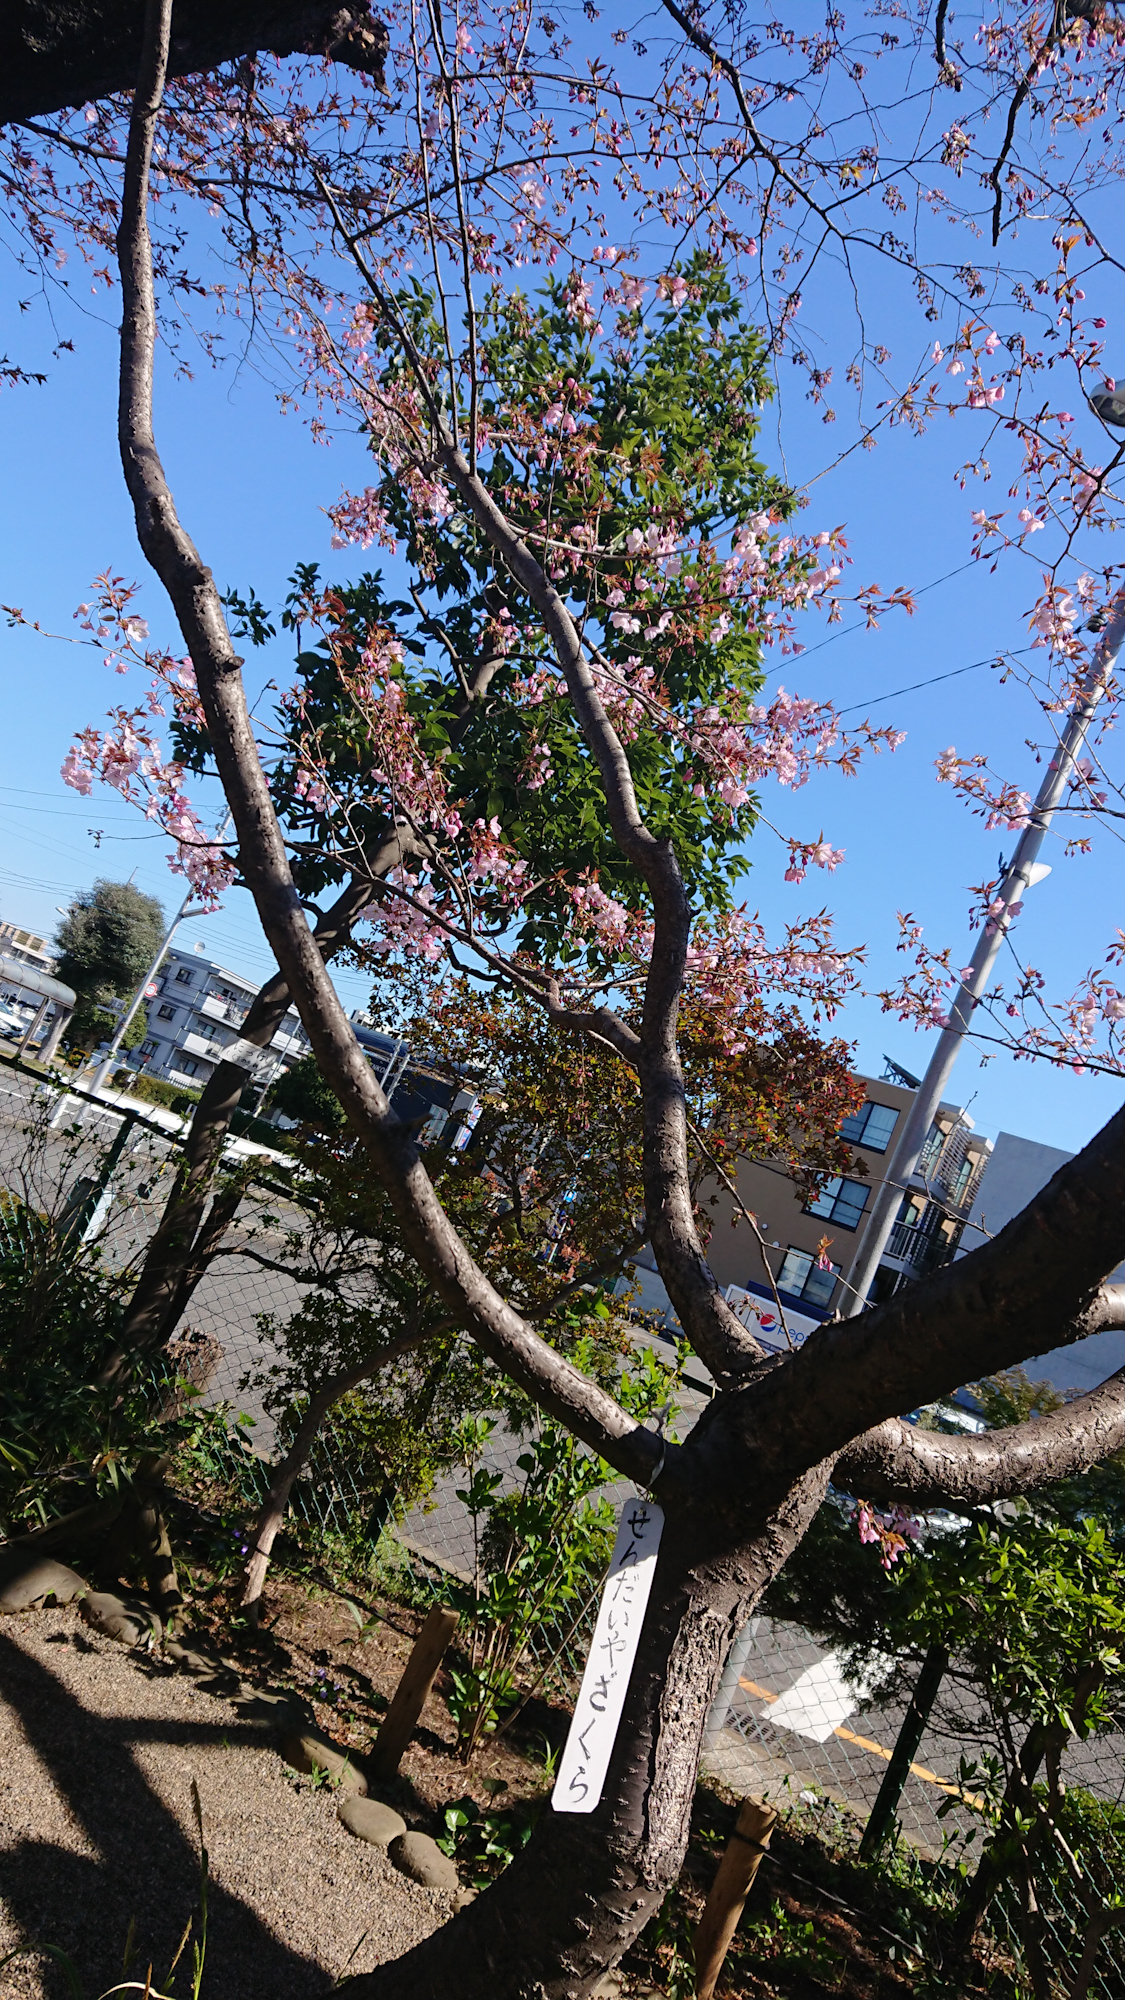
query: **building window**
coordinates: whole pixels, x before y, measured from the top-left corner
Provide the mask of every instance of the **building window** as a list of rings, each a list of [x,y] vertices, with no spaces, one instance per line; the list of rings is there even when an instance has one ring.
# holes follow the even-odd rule
[[[191,969],[185,966],[181,966],[178,970],[175,976],[178,983],[182,983],[189,986],[193,980],[193,973]]]
[[[921,1151],[916,1171],[923,1179],[927,1179],[936,1167],[948,1134],[934,1121],[931,1125]]]
[[[840,1129],[843,1138],[879,1153],[886,1151],[898,1118],[898,1112],[892,1107],[868,1100],[858,1113],[845,1119]]]
[[[176,1011],[172,1005],[165,1003],[160,1006],[157,1011],[157,1017],[164,1020],[174,1020]]]
[[[835,1264],[828,1270],[818,1269],[813,1254],[791,1247],[786,1252],[777,1280],[779,1290],[797,1298],[824,1307],[828,1307],[841,1267]]]
[[[175,1066],[178,1073],[188,1077],[195,1077],[198,1073],[198,1063],[192,1058],[182,1058],[176,1062]]]
[[[830,1221],[838,1226],[853,1230],[857,1227],[866,1206],[870,1192],[869,1185],[859,1181],[835,1177],[828,1181],[821,1194],[806,1204],[805,1212]]]

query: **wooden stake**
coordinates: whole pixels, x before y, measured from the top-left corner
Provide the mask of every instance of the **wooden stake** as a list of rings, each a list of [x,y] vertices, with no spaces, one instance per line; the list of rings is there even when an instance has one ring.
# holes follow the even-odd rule
[[[734,1833],[720,1863],[694,1941],[697,2000],[710,2000],[749,1892],[778,1816],[774,1808],[749,1798],[743,1803]]]
[[[429,1614],[415,1643],[366,1765],[369,1776],[376,1781],[384,1781],[396,1775],[404,1751],[411,1738],[443,1657],[459,1622],[459,1614],[446,1608],[436,1606]]]

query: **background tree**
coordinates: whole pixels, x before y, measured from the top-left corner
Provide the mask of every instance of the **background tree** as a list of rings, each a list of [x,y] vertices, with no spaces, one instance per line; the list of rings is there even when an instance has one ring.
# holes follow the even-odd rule
[[[1069,1746],[1119,1723],[1125,1687],[1125,1564],[1099,1523],[1088,1519],[1074,1525],[1038,1520],[1027,1508],[1017,1520],[973,1527],[964,1536],[938,1538],[922,1559],[910,1559],[898,1583],[894,1628],[916,1644],[948,1649],[963,1689],[983,1705],[986,1719],[954,1714],[956,1727],[987,1738],[979,1758],[961,1758],[957,1780],[963,1791],[982,1798],[992,1835],[961,1904],[954,1936],[964,1950],[994,1894],[1006,1879],[1017,1883],[1024,1945],[1036,1993],[1046,2000],[1050,1987],[1044,1955],[1043,1908],[1047,1886],[1062,1866],[1073,1904],[1081,1911],[1093,1887],[1098,1856],[1070,1846],[1075,1829],[1064,1820],[1062,1760]],[[1082,1913],[1087,1922],[1102,1914],[1098,1903]],[[1110,1907],[1117,1900],[1110,1870]]]
[[[76,895],[55,934],[58,977],[73,988],[79,998],[63,1036],[69,1046],[89,1049],[112,1034],[118,1017],[106,1008],[110,999],[129,999],[157,950],[167,925],[162,906],[156,899],[136,889],[133,884],[98,879],[91,889]],[[143,1039],[146,1029],[144,1008],[140,1009],[124,1045],[131,1048]]]
[[[269,1109],[278,1111],[298,1125],[326,1133],[340,1132],[344,1124],[344,1115],[338,1101],[326,1085],[314,1058],[302,1057],[271,1086],[266,1102]]]
[[[629,1348],[629,1295],[614,1292],[643,1238],[643,1169],[637,1083],[608,1051],[562,1040],[526,998],[460,978],[440,985],[411,1027],[418,1059],[446,1072],[450,1089],[476,1092],[479,1116],[468,1147],[456,1119],[425,1151],[429,1173],[473,1255],[559,1352],[601,1357],[599,1378],[618,1388],[619,1356]],[[284,1269],[315,1289],[288,1323],[261,1322],[269,1364],[252,1377],[286,1436],[254,1534],[242,1603],[256,1605],[295,1482],[340,1401],[381,1410],[370,1422],[398,1440],[388,1449],[386,1486],[406,1499],[419,1490],[423,1460],[408,1469],[409,1439],[429,1431],[425,1464],[447,1457],[450,1413],[503,1408],[508,1424],[528,1432],[533,1410],[494,1369],[470,1362],[459,1320],[435,1294],[404,1240],[397,1215],[312,1057],[294,1068],[293,1112],[308,1128],[297,1157],[315,1218],[309,1232],[295,1231],[280,1259],[246,1245],[245,1254]],[[692,1098],[699,1122],[718,1129],[715,1145],[756,1145],[808,1176],[832,1171],[849,1158],[837,1129],[854,1091],[842,1042],[821,1044],[784,1010],[774,1019],[760,1000],[746,1010],[743,1052],[692,1047]],[[694,1183],[698,1191],[710,1174],[710,1150],[695,1152]]]

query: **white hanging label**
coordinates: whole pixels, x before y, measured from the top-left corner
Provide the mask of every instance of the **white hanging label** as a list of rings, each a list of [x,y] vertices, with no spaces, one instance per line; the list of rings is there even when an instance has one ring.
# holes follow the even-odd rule
[[[623,1510],[581,1686],[551,1800],[554,1812],[589,1814],[599,1803],[627,1692],[653,1578],[664,1521],[663,1510],[651,1500],[640,1498],[627,1502]]]

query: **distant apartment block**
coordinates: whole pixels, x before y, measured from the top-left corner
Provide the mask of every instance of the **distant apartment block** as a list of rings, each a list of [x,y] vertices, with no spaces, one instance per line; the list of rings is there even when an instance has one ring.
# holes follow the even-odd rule
[[[259,989],[253,982],[196,953],[172,948],[156,978],[157,994],[147,1000],[147,1036],[130,1058],[131,1066],[171,1083],[200,1088],[241,1037],[242,1024]],[[423,1145],[441,1139],[457,1148],[469,1143],[480,1112],[480,1101],[474,1089],[457,1076],[447,1075],[435,1061],[412,1056],[408,1042],[374,1028],[364,1015],[352,1017],[357,1038],[399,1116],[414,1126]],[[266,1049],[261,1050],[252,1071],[255,1082],[266,1087],[308,1052],[310,1046],[296,1010],[290,1007]],[[286,1127],[292,1122],[279,1116],[277,1121]]]
[[[259,988],[251,981],[204,956],[172,946],[155,980],[157,993],[146,1000],[148,1035],[131,1057],[132,1066],[167,1081],[201,1088],[234,1044],[240,1040],[242,1025]],[[309,1045],[295,1008],[290,1008],[268,1045],[257,1060],[255,1071],[264,1083],[307,1052]]]
[[[24,962],[49,975],[53,972],[55,961],[52,949],[48,941],[9,922],[0,922],[0,956]]]
[[[999,1234],[1006,1224],[1019,1214],[1074,1155],[1070,1152],[1006,1132],[999,1133],[986,1169],[974,1197],[972,1214],[964,1230],[958,1253],[963,1255]],[[1070,1347],[1051,1350],[1024,1363],[1026,1373],[1034,1380],[1047,1379],[1062,1392],[1088,1391],[1125,1365],[1125,1329],[1114,1329],[1088,1337]],[[1125,1283],[1125,1264],[1109,1275],[1108,1282]]]

